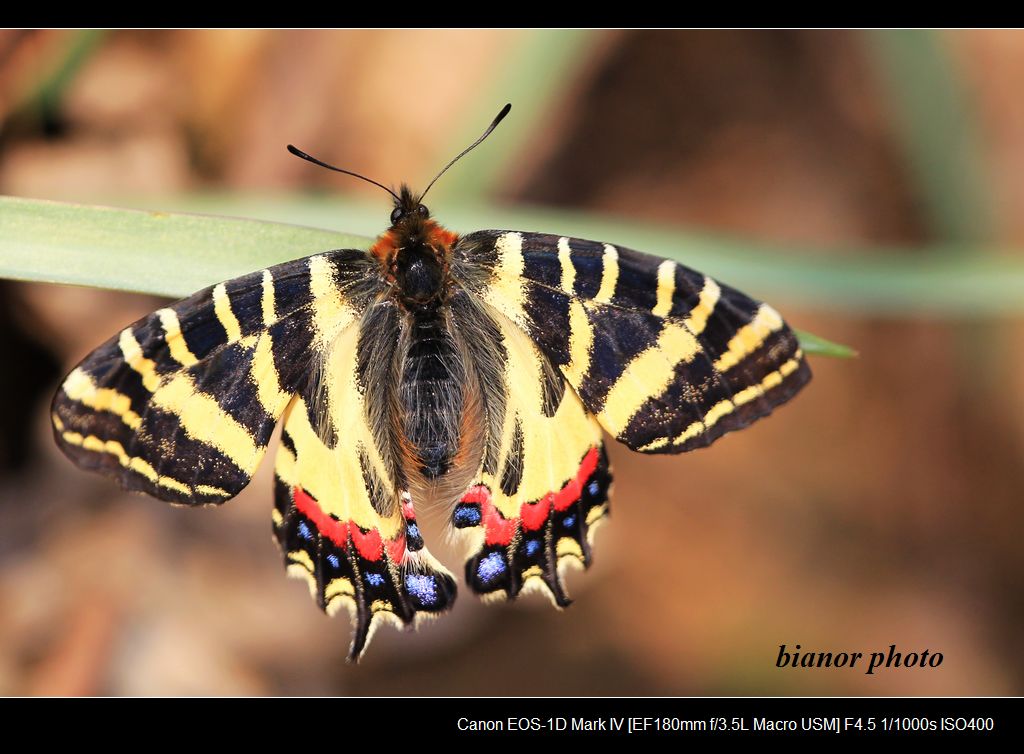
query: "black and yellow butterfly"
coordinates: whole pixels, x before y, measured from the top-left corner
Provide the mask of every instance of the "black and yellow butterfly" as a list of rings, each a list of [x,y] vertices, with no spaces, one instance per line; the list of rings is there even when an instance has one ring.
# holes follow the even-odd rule
[[[331,614],[346,605],[356,626],[349,656],[359,657],[379,617],[405,624],[452,606],[456,580],[427,550],[416,522],[416,505],[436,503],[451,505],[451,524],[474,540],[464,576],[473,592],[513,597],[534,585],[548,592],[560,607],[568,604],[560,572],[566,565],[590,565],[593,529],[607,513],[611,474],[601,435],[604,430],[635,451],[675,454],[702,446],[767,414],[806,385],[811,374],[794,334],[774,309],[685,266],[605,243],[528,232],[484,230],[460,236],[437,225],[418,196],[402,185],[388,228],[367,251],[346,249],[294,260],[213,286],[135,322],[98,348],[68,375],[53,401],[52,418],[59,447],[80,467],[113,476],[124,486],[180,505],[220,504],[240,493],[261,461],[276,424],[284,417],[275,470],[274,531],[289,573],[306,579],[319,606]],[[481,142],[508,111],[507,107],[464,154]]]

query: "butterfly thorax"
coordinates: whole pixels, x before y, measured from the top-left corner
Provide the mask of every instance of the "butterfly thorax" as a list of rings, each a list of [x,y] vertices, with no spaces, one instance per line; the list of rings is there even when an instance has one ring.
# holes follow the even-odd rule
[[[376,240],[370,251],[380,262],[385,280],[391,284],[394,295],[407,311],[434,309],[444,303],[450,290],[449,267],[452,246],[458,235],[444,228],[431,218],[427,209],[412,193],[408,187],[403,185],[391,216],[391,227]]]

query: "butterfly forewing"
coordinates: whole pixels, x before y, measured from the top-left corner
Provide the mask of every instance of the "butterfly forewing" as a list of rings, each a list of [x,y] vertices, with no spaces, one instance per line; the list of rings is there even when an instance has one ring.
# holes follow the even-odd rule
[[[679,452],[707,445],[725,433],[748,425],[794,395],[811,377],[795,335],[773,308],[680,264],[608,244],[550,235],[507,231],[481,231],[463,237],[455,248],[482,298],[519,325],[563,373],[586,407],[609,433],[634,450],[645,452]]]
[[[220,503],[236,495],[245,486],[262,457],[277,420],[321,349],[322,331],[342,329],[351,317],[344,298],[328,313],[317,298],[317,277],[351,267],[351,252],[339,252],[332,258],[324,256],[290,262],[211,287],[135,322],[97,349],[70,373],[53,399],[52,416],[57,442],[76,464],[117,478],[125,488],[140,490],[171,502],[191,504]]]

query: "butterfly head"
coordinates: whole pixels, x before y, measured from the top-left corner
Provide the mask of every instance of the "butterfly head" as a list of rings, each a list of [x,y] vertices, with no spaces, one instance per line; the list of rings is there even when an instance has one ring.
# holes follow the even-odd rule
[[[421,196],[415,195],[407,185],[403,184],[398,195],[395,196],[394,208],[390,218],[392,228],[428,219],[430,215],[428,208],[421,201]]]
[[[391,225],[368,250],[381,263],[383,276],[392,286],[401,304],[408,310],[436,307],[445,301],[449,287],[448,273],[451,249],[459,236],[435,223],[422,200],[437,180],[460,159],[475,148],[491,133],[510,111],[512,105],[506,104],[481,136],[449,162],[434,178],[420,195],[415,195],[404,183],[398,193],[378,182],[352,171],[337,168],[307,154],[292,145],[288,145],[288,150],[300,158],[328,169],[355,177],[382,188],[392,196],[395,202],[391,217]]]

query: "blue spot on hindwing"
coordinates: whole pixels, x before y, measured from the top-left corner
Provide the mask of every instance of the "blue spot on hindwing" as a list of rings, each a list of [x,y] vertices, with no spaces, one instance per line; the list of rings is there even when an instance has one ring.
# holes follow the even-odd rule
[[[434,577],[430,575],[414,573],[408,573],[405,577],[405,586],[408,593],[416,599],[422,606],[430,606],[435,604],[438,600],[437,589],[437,585]]]
[[[365,576],[366,582],[372,586],[377,587],[383,586],[385,582],[384,576],[378,573],[368,572]]]
[[[456,506],[453,516],[453,522],[456,527],[461,528],[480,525],[481,519],[481,512],[478,504],[472,503],[467,503]]]
[[[330,563],[332,567],[336,569],[340,568],[340,561],[336,554],[329,554],[327,557],[328,562]]]
[[[565,517],[563,521],[563,526],[570,529],[574,527],[577,519],[575,514],[572,514]]]
[[[313,539],[313,537],[309,527],[304,521],[300,521],[298,525],[298,533],[303,539],[308,541]]]
[[[539,539],[529,539],[525,545],[525,551],[527,556],[531,557],[537,554],[541,549],[542,545]]]
[[[493,581],[506,571],[507,567],[501,553],[493,552],[480,560],[477,567],[477,574],[483,583],[489,583]]]
[[[600,487],[598,481],[595,480],[590,482],[587,489],[590,495],[596,497],[600,491]]]

